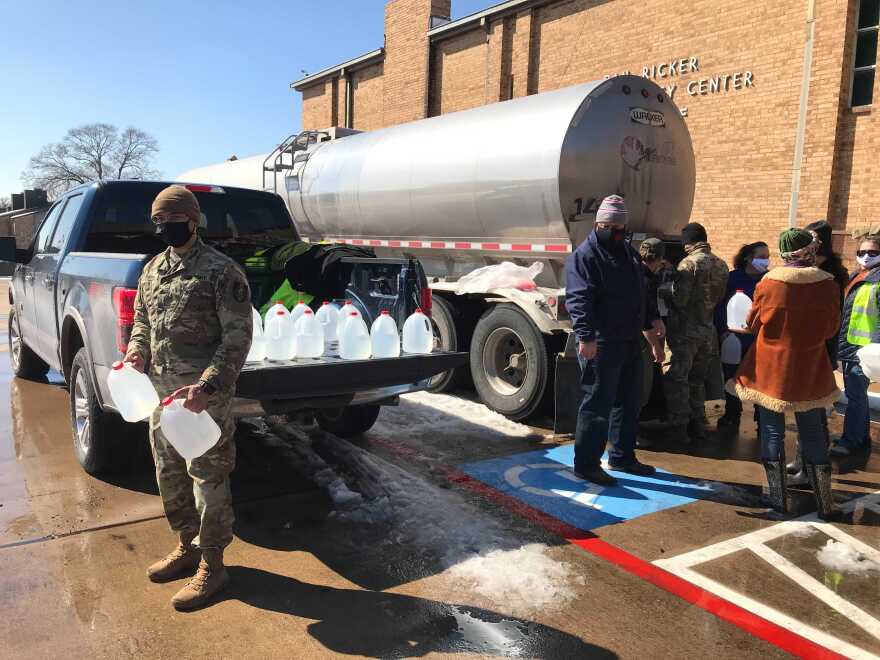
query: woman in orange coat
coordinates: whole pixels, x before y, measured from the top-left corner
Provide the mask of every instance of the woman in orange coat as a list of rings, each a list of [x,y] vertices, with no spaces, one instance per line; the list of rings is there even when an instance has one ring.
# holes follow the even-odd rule
[[[791,228],[780,235],[779,246],[784,265],[768,272],[756,288],[752,307],[747,323],[756,340],[737,372],[734,383],[736,393],[743,401],[750,401],[759,407],[762,458],[767,476],[771,506],[779,512],[787,512],[784,436],[785,432],[785,413],[794,413],[808,476],[816,497],[820,516],[825,520],[839,516],[831,495],[831,469],[825,439],[823,410],[838,400],[840,393],[835,381],[825,341],[836,335],[840,324],[840,290],[833,277],[815,266],[818,244],[811,233]]]

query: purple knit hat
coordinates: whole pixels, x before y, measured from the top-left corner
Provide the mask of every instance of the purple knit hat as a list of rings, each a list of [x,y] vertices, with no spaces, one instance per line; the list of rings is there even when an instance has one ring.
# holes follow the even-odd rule
[[[624,200],[623,198],[617,195],[612,195],[604,198],[596,214],[596,223],[614,224],[627,225],[628,215]]]

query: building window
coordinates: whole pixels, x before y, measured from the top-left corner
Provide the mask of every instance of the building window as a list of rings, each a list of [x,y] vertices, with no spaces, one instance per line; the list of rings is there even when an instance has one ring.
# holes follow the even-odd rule
[[[880,0],[860,0],[859,9],[851,103],[853,107],[869,105],[872,103],[877,57],[878,31],[880,24]]]

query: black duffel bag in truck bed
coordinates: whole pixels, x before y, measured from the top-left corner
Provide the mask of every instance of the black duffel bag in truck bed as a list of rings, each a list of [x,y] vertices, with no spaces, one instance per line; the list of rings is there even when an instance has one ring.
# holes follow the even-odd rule
[[[0,260],[16,263],[10,288],[9,345],[12,368],[17,377],[44,380],[50,367],[59,371],[71,389],[70,415],[77,457],[86,470],[95,474],[116,466],[117,460],[131,453],[125,441],[138,435],[126,431],[107,390],[106,379],[110,366],[124,355],[133,324],[135,291],[142,268],[151,257],[163,249],[150,218],[151,201],[169,182],[110,181],[83,185],[66,193],[53,203],[29,247],[17,247],[15,237],[0,237]],[[466,362],[466,353],[436,353],[385,360],[343,361],[336,357],[246,365],[237,384],[232,413],[237,417],[311,410],[324,428],[346,437],[369,430],[383,404],[393,403],[400,394],[425,389],[429,378]],[[287,210],[277,195],[253,190],[183,183],[198,197],[202,213],[199,231],[202,239],[243,265],[257,253],[300,241]],[[382,259],[348,254],[333,256],[332,271],[321,272],[322,288],[314,293],[341,301],[351,299],[369,324],[383,308],[391,311],[399,325],[419,306],[430,309],[430,291],[420,263],[409,259]],[[258,309],[284,280],[284,271],[254,275],[246,268],[254,293],[254,304]]]

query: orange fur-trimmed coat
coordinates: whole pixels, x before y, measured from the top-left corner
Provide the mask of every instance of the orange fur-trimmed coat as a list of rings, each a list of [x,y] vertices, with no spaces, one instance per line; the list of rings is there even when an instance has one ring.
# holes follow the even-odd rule
[[[831,275],[815,267],[798,268],[778,267],[768,272],[757,286],[747,325],[757,339],[743,360],[732,384],[734,392],[739,398],[777,412],[801,412],[830,405],[839,400],[840,392],[836,384],[825,341],[837,335],[840,324],[840,289]]]

